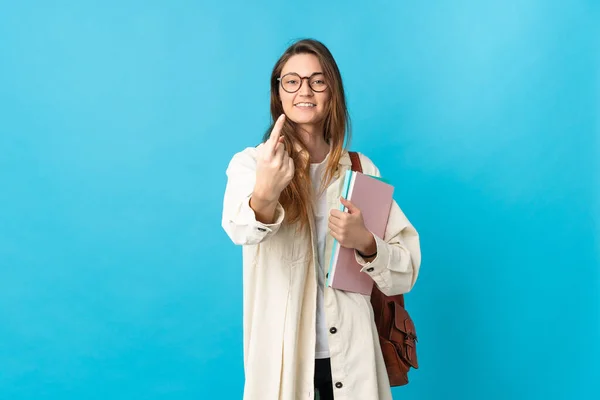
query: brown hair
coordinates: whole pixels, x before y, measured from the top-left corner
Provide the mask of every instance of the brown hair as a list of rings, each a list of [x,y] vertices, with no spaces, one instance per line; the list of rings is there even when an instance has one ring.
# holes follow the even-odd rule
[[[346,100],[341,75],[337,65],[331,53],[323,43],[312,39],[304,39],[296,42],[287,49],[275,64],[271,76],[271,93],[270,108],[272,123],[263,138],[263,142],[267,140],[277,118],[284,112],[279,93],[279,78],[285,64],[292,56],[300,54],[312,54],[317,57],[321,65],[326,82],[330,91],[330,98],[326,107],[326,116],[324,120],[324,136],[331,149],[325,174],[322,190],[329,186],[337,170],[339,161],[345,147],[343,142],[347,137],[346,148],[350,142],[350,121],[346,105]],[[286,148],[295,165],[295,173],[291,182],[282,192],[279,200],[286,212],[286,222],[290,224],[299,222],[301,229],[308,226],[309,219],[312,214],[312,186],[310,182],[310,161],[307,149],[296,129],[296,124],[287,117],[282,131]]]

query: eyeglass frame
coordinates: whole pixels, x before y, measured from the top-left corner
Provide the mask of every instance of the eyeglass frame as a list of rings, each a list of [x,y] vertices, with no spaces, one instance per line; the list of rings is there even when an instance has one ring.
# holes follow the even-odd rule
[[[290,72],[278,78],[277,79],[283,90],[288,93],[295,93],[299,91],[302,87],[303,83],[305,79],[308,80],[308,84],[311,90],[317,93],[321,93],[327,90],[329,86],[326,86],[326,88],[322,90],[316,90],[312,87],[310,83],[310,79],[317,75],[325,75],[321,72],[316,72],[312,74],[308,77],[303,77],[298,74],[299,73],[292,72]],[[284,88],[282,81],[282,79],[289,75],[293,75],[297,76],[300,80],[300,84],[297,90],[293,91],[289,91]]]

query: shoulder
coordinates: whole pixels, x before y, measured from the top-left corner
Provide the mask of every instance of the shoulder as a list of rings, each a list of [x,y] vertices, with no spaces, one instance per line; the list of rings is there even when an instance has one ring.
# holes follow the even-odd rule
[[[380,176],[380,172],[378,168],[374,162],[368,156],[363,153],[359,152],[356,152],[359,156],[361,162],[362,168],[364,173],[369,175]]]
[[[255,170],[256,166],[257,153],[259,148],[263,146],[263,143],[255,147],[248,147],[234,154],[231,158],[228,164],[227,171],[229,173],[233,171],[247,170],[248,169]]]

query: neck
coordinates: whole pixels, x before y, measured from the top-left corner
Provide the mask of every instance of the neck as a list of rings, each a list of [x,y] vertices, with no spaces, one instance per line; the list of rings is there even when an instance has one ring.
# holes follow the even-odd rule
[[[309,153],[310,163],[318,163],[322,162],[330,151],[330,145],[325,141],[324,136],[323,129],[312,126],[302,126],[300,129],[300,133]]]

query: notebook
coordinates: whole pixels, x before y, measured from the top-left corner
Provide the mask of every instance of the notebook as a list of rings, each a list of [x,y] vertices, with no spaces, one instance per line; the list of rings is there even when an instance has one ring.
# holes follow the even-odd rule
[[[394,187],[383,179],[358,172],[349,170],[346,174],[342,193],[342,197],[346,198],[361,210],[366,228],[378,237],[383,238],[393,200]],[[367,273],[361,272],[362,267],[356,260],[354,250],[340,246],[338,241],[334,240],[326,285],[336,289],[360,293],[370,296],[374,282]],[[345,207],[341,204],[340,211],[347,211]]]

